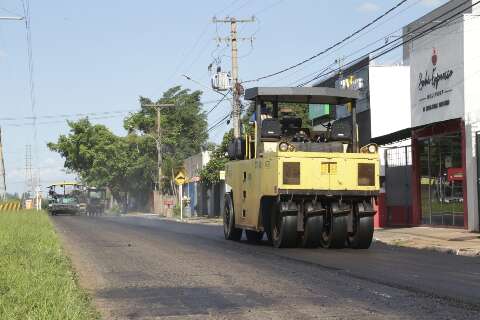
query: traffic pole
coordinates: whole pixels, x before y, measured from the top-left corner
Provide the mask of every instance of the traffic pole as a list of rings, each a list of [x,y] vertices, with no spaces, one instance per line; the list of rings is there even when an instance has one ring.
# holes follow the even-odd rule
[[[180,210],[180,216],[182,222],[183,220],[183,185],[181,184],[179,184],[179,194]]]

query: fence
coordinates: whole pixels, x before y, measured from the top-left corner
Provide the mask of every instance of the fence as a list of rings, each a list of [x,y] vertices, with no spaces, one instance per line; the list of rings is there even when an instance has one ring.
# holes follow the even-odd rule
[[[411,224],[412,208],[411,183],[412,179],[412,159],[411,146],[404,146],[400,147],[396,147],[385,150],[385,187],[386,195],[387,223],[388,226],[405,226]]]

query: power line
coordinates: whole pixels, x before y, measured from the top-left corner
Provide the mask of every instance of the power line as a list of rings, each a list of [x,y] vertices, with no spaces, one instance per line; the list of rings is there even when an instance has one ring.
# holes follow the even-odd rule
[[[18,17],[22,16],[16,12],[3,7],[0,7],[0,11],[1,10],[10,14],[12,14],[16,16],[20,16]]]
[[[353,43],[359,39],[364,37],[375,30],[384,25],[396,17],[413,7],[419,4],[423,0],[418,0],[399,11],[392,15],[388,18],[377,24],[365,32],[356,36],[356,37],[346,42],[342,45],[338,47],[325,56],[330,56],[341,49]],[[309,64],[305,64],[300,68],[292,73],[284,77],[277,80],[273,81],[273,83],[279,82],[289,78],[307,68]],[[380,41],[383,41],[399,31],[403,30],[401,27],[387,35],[362,48],[362,50]],[[324,71],[316,71],[305,75],[289,84],[290,85],[301,81],[314,75]],[[329,66],[335,65],[337,63],[333,63]]]
[[[9,123],[4,125],[4,126],[15,127],[21,127],[37,125],[47,125],[52,124],[65,123],[65,121],[70,121],[81,120],[79,119],[63,119],[65,120],[50,121],[38,122],[32,123],[34,122],[28,123]],[[102,116],[94,117],[88,117],[89,121],[90,120],[110,119],[123,116],[123,114],[115,114],[113,115]]]
[[[243,83],[246,83],[258,81],[278,75],[293,69],[310,61],[322,55],[345,42],[361,32],[377,22],[378,21],[408,1],[409,0],[402,0],[391,8],[378,17],[362,27],[336,43],[327,48],[304,60],[291,66],[285,68],[279,71],[262,76],[251,80],[243,81]]]
[[[58,166],[41,166],[37,168],[42,169],[56,169],[63,170],[66,168],[62,167],[61,168],[57,165]],[[18,171],[28,169],[25,167],[12,167],[7,169],[12,170],[16,170]]]
[[[203,105],[214,104],[218,102],[218,99],[214,100],[210,100],[202,102],[199,102]]]
[[[30,99],[32,116],[33,124],[32,122],[33,130],[34,156],[34,160],[38,160],[38,149],[37,136],[36,113],[36,102],[34,68],[33,45],[32,43],[31,26],[30,3],[29,0],[21,0],[24,15],[25,19],[25,32],[27,47],[28,70],[29,74],[29,83]],[[41,184],[40,183],[40,170],[37,170],[37,185]],[[32,181],[32,192],[33,190],[33,179]],[[31,148],[30,150],[30,157],[31,155]],[[36,161],[33,162],[36,164]]]
[[[289,84],[290,85],[294,84],[292,83],[297,83],[314,75],[322,74],[326,72],[330,73],[331,71],[332,73],[332,67],[338,63],[334,62],[330,64],[322,69],[323,70],[313,72],[313,73],[308,74],[305,76]],[[303,85],[299,85],[297,86],[301,86]],[[309,80],[308,84],[310,82]]]
[[[211,109],[206,112],[206,115],[210,114],[213,111],[219,106],[222,101],[224,101],[227,96],[231,91],[230,89],[223,97],[219,100],[218,101]]]
[[[429,21],[414,29],[410,31],[401,38],[396,39],[389,43],[383,45],[371,51],[367,55],[369,56],[374,53],[385,48],[389,47],[389,48],[372,57],[368,57],[368,63],[382,56],[407,43],[417,39],[424,36],[429,33],[439,28],[447,22],[451,22],[452,18],[463,13],[468,10],[480,3],[480,1],[478,1],[460,11],[455,13],[442,21],[438,22],[438,19],[462,7],[466,4],[470,2],[470,0],[467,0],[455,7],[440,15],[435,17]],[[316,76],[310,80],[298,85],[299,86],[304,86],[309,83],[331,73],[332,72],[327,72],[329,73],[320,74]],[[431,27],[424,30],[417,34],[414,33],[432,23],[437,23]],[[360,57],[349,62],[348,64],[351,65],[365,58],[364,57]],[[408,39],[396,44],[394,43],[404,38]],[[337,68],[334,72],[338,72],[341,68]],[[407,38],[412,35],[414,37]]]
[[[252,0],[246,0],[245,2],[235,9],[232,10],[226,15],[229,16],[233,15],[234,12],[237,12],[247,6]]]
[[[81,117],[98,116],[118,114],[122,115],[126,113],[139,111],[137,109],[126,109],[122,110],[116,110],[101,112],[82,113],[70,114],[65,114],[47,115],[35,117],[35,119],[47,119],[64,118]],[[34,117],[30,116],[24,117],[6,117],[0,118],[0,121],[8,121],[29,120],[33,120]],[[219,101],[218,99],[216,100],[200,101],[199,103],[203,105],[214,104],[218,103]]]
[[[258,15],[267,11],[271,9],[284,1],[285,0],[278,0],[274,2],[255,12],[254,15]]]
[[[200,33],[197,37],[193,44],[190,48],[190,50],[185,50],[183,53],[179,62],[176,66],[174,70],[167,78],[167,82],[171,80],[175,77],[185,63],[190,57],[202,40],[207,32],[210,25],[212,25],[208,21],[202,29]],[[188,67],[186,71],[188,71],[199,58],[208,45],[204,45],[200,51],[200,52],[193,61]],[[234,0],[222,9],[215,14],[219,14],[223,12],[239,0]],[[204,42],[207,44],[209,42]]]
[[[230,111],[229,113],[228,113],[223,117],[219,120],[214,123],[214,124],[207,129],[207,132],[209,132],[222,124],[223,124],[224,121],[228,119],[231,115]]]
[[[90,116],[105,115],[123,113],[137,111],[137,109],[128,109],[124,110],[117,110],[101,112],[83,113],[69,114],[65,114],[47,115],[35,117],[37,120],[38,119],[49,119],[60,118],[81,117]],[[0,121],[6,121],[27,120],[32,120],[34,117],[30,116],[26,117],[8,117],[0,118]]]

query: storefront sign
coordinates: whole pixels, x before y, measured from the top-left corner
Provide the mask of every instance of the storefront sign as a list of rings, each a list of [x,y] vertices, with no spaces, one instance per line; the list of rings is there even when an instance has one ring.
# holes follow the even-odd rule
[[[411,69],[411,106],[412,126],[418,126],[462,117],[464,113],[463,88],[463,58],[462,33],[455,29],[461,28],[461,24],[456,24],[438,30],[414,41],[411,47],[410,59]]]
[[[362,78],[358,78],[353,75],[351,75],[346,78],[338,80],[338,84],[335,86],[343,89],[358,90],[359,90],[363,89],[365,85],[364,84],[364,79]]]
[[[463,181],[464,179],[464,172],[463,168],[448,168],[447,171],[447,178],[449,182],[456,181]]]

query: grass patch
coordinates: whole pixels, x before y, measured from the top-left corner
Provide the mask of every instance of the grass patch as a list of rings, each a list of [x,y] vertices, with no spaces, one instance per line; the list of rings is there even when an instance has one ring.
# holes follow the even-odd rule
[[[87,294],[78,285],[70,261],[64,254],[57,235],[46,213],[33,211],[21,211],[19,212],[0,212],[0,319],[99,319],[98,313],[94,309]]]

